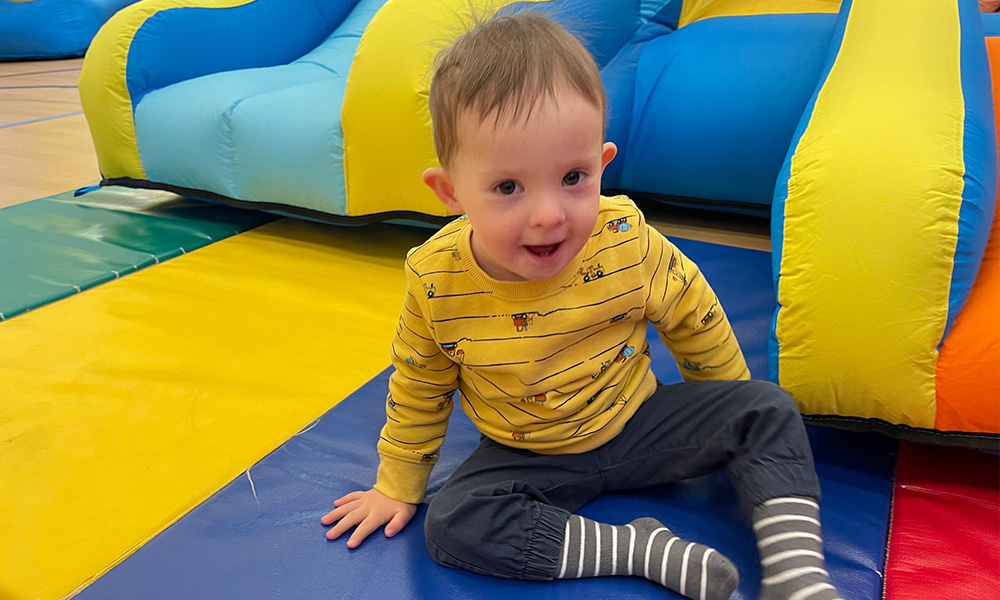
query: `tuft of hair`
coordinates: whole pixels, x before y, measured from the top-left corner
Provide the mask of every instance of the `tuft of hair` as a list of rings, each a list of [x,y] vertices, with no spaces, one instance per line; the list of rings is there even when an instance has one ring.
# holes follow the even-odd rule
[[[568,85],[601,112],[602,120],[606,122],[606,97],[598,68],[592,56],[577,38],[546,16],[535,12],[525,12],[512,15],[495,16],[476,26],[438,54],[428,97],[436,153],[442,166],[448,167],[458,152],[457,123],[461,114],[468,113],[483,120],[492,114],[498,124],[503,119],[527,118],[544,95],[554,99],[557,88]]]

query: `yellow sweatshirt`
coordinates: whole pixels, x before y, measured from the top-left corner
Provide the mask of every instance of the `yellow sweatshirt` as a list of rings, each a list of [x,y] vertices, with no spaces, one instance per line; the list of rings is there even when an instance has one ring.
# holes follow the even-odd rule
[[[378,444],[380,462],[375,488],[396,500],[419,504],[445,434],[455,389],[459,390],[462,408],[484,435],[503,444],[546,454],[587,452],[611,440],[655,389],[646,336],[647,323],[651,321],[674,356],[684,380],[749,379],[749,371],[730,324],[715,295],[695,264],[646,222],[634,203],[626,197],[601,198],[599,217],[590,240],[570,265],[554,278],[540,281],[512,282],[493,280],[477,266],[470,248],[471,225],[465,217],[453,221],[407,255],[408,289],[392,350],[393,372],[387,399],[387,419]]]

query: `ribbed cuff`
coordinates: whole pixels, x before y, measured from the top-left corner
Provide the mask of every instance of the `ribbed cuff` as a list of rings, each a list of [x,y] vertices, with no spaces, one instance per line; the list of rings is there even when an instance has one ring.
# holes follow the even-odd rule
[[[554,580],[565,539],[565,528],[570,515],[568,511],[548,505],[537,503],[538,512],[534,520],[534,526],[529,536],[525,554],[525,565],[523,575],[524,580],[549,581]]]

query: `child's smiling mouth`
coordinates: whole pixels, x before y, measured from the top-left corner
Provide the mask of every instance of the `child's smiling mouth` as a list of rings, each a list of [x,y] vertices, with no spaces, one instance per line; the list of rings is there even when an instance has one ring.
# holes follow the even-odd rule
[[[561,245],[561,241],[560,243],[545,245],[526,245],[525,247],[531,254],[540,258],[545,258],[550,256],[556,252]]]

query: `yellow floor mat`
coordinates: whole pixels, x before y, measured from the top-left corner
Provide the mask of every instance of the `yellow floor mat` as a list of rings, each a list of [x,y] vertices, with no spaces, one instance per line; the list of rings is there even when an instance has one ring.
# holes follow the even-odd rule
[[[426,239],[429,230],[379,225],[355,229],[284,219],[7,321],[0,330],[0,598],[61,598],[86,585],[385,368],[405,287],[402,263],[406,250]]]

